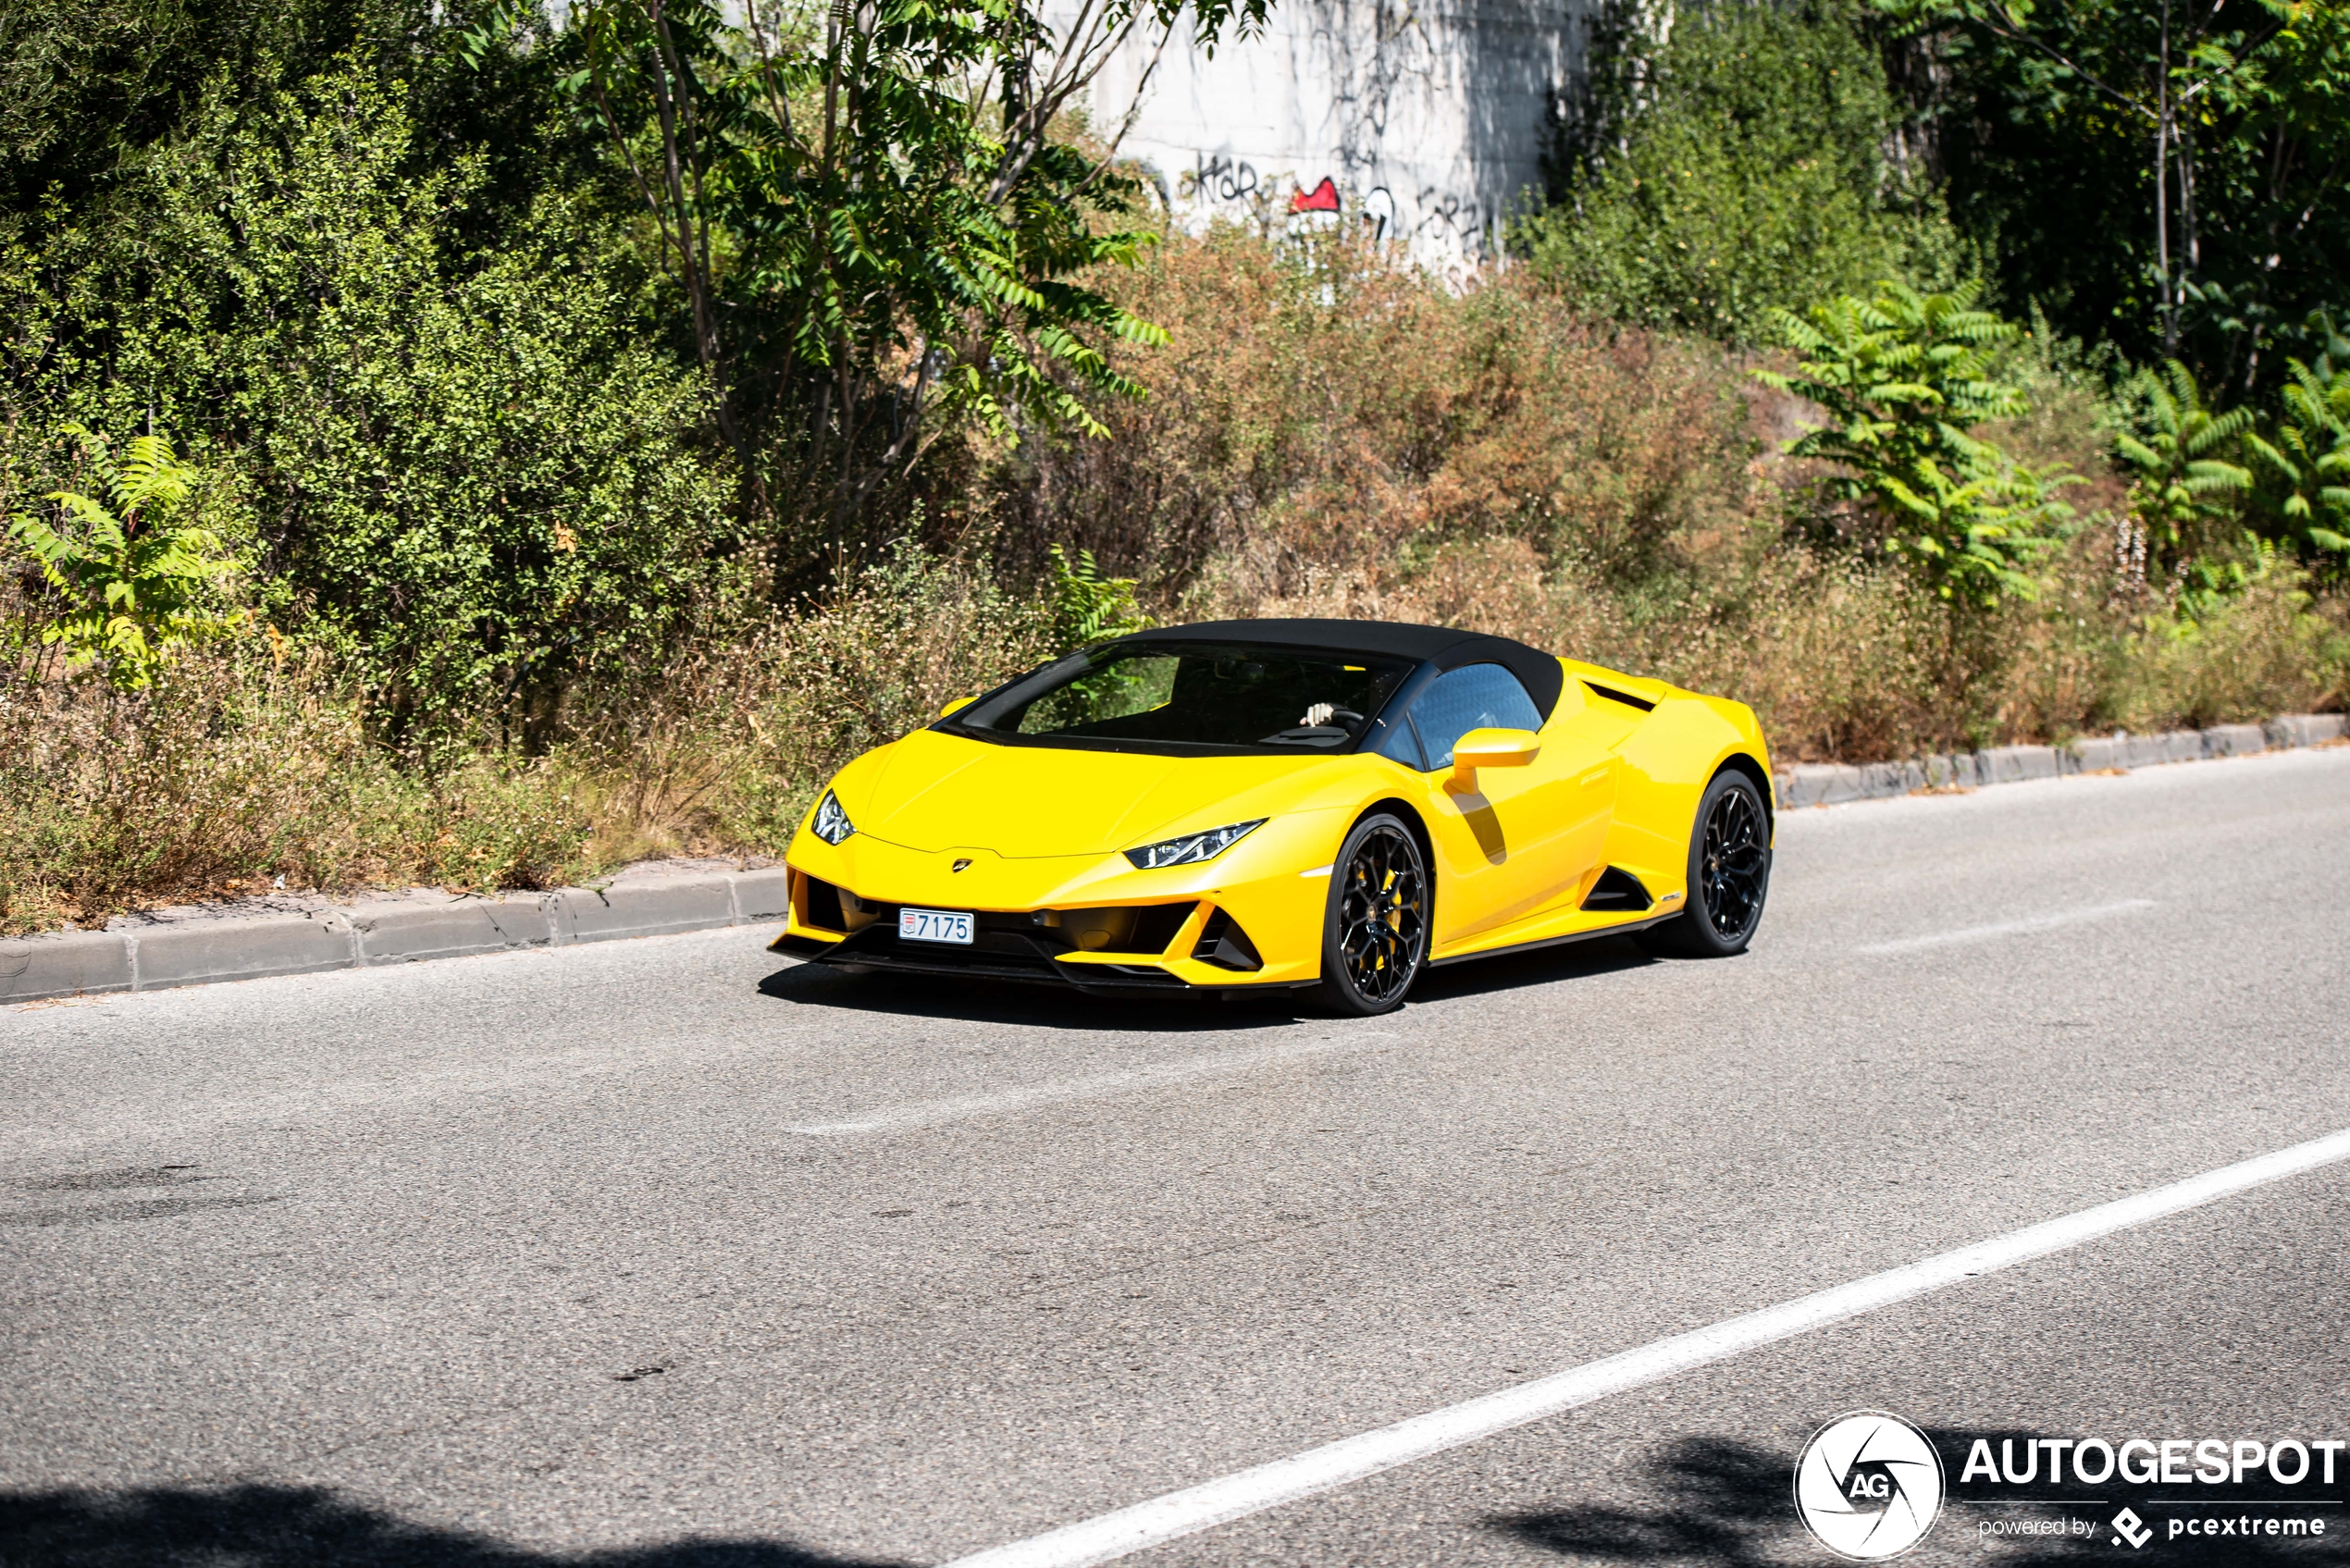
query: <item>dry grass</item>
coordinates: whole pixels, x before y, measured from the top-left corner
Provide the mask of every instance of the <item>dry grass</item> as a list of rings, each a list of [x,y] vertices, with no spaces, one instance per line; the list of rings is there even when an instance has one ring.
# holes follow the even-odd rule
[[[2246,722],[2278,714],[2339,708],[2350,693],[2350,613],[2339,596],[2313,600],[2297,573],[2274,572],[2258,581],[2223,611],[2197,625],[2159,619],[2134,631],[2116,664],[2106,707],[2116,724],[2137,731]]]
[[[1170,609],[1294,596],[1321,574],[1374,562],[1419,562],[1446,541],[1503,536],[1526,539],[1547,557],[1571,551],[1611,578],[1644,575],[1711,530],[1734,531],[1756,505],[1755,444],[1746,428],[1745,392],[1717,351],[1583,321],[1512,278],[1459,298],[1358,243],[1330,236],[1301,259],[1225,230],[1202,242],[1173,241],[1124,287],[1131,307],[1170,328],[1168,349],[1119,354],[1152,389],[1149,399],[1109,411],[1110,440],[1035,444],[1006,469],[990,501],[1008,542],[1033,552],[1054,541],[1089,548]]]
[[[588,825],[558,769],[480,755],[427,782],[365,740],[357,705],[314,663],[279,668],[263,648],[249,646],[176,659],[152,691],[127,695],[89,681],[12,685],[0,699],[0,932],[97,920],[133,905],[263,891],[281,876],[290,890],[427,883],[459,888],[550,886],[579,868]]]
[[[574,719],[579,736],[557,754],[574,772],[593,821],[592,858],[607,864],[653,854],[748,850],[779,855],[823,781],[852,757],[929,722],[947,700],[983,691],[1051,656],[1050,617],[1041,601],[1004,591],[989,570],[973,560],[939,560],[908,549],[862,572],[827,604],[696,642],[635,689]]]
[[[904,554],[863,574],[830,605],[706,640],[576,721],[577,737],[538,759],[485,748],[437,772],[410,768],[367,739],[361,703],[317,661],[280,664],[260,640],[176,658],[154,691],[132,696],[88,681],[0,684],[0,934],[94,922],[131,907],[270,889],[341,891],[360,887],[532,888],[559,885],[647,855],[781,850],[818,786],[847,758],[924,722],[946,699],[988,686],[1045,657],[1046,617],[1033,601],[1006,596],[983,572]]]

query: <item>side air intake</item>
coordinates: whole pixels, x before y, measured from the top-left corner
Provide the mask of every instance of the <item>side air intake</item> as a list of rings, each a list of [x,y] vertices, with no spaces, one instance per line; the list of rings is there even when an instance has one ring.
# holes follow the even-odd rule
[[[1644,711],[1652,711],[1656,704],[1648,699],[1608,686],[1587,681],[1585,685],[1595,694],[1618,703]]]
[[[1606,912],[1644,910],[1651,907],[1653,900],[1645,887],[1636,877],[1617,867],[1607,867],[1582,900],[1580,907],[1583,910]]]
[[[1247,935],[1227,912],[1219,908],[1212,913],[1205,924],[1193,954],[1194,958],[1225,969],[1240,971],[1253,971],[1263,968],[1262,960]]]

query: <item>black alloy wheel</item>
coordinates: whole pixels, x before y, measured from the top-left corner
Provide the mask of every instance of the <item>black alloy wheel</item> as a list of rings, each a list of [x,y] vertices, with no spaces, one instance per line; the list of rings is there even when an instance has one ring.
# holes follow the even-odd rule
[[[1752,934],[1762,907],[1769,856],[1762,807],[1751,786],[1725,790],[1714,799],[1705,820],[1701,852],[1705,913],[1713,932],[1724,943],[1741,945]]]
[[[1424,965],[1429,943],[1429,876],[1418,842],[1403,821],[1383,812],[1365,819],[1350,833],[1334,864],[1324,933],[1321,995],[1332,1010],[1350,1016],[1377,1016],[1400,1006]]]
[[[1675,919],[1640,933],[1641,944],[1651,952],[1695,957],[1728,957],[1745,950],[1758,926],[1766,901],[1771,858],[1769,821],[1758,787],[1742,772],[1727,770],[1715,777],[1701,800],[1690,846],[1688,907]]]

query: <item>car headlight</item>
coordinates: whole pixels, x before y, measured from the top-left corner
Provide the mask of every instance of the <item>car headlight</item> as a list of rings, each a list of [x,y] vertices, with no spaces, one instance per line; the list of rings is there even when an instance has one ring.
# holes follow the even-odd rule
[[[1125,851],[1126,857],[1136,869],[1152,869],[1201,862],[1213,858],[1267,820],[1259,819],[1205,831]]]
[[[811,831],[828,845],[838,846],[857,831],[835,795],[829,789],[818,806],[810,824]]]

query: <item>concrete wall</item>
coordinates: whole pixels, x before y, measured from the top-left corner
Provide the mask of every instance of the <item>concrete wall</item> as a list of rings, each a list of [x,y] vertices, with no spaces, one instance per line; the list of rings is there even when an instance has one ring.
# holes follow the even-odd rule
[[[1529,186],[1539,187],[1547,123],[1570,70],[1580,69],[1583,0],[1277,0],[1267,32],[1243,43],[1226,43],[1211,58],[1178,35],[1160,58],[1119,152],[1151,167],[1170,204],[1195,228],[1218,216],[1285,215],[1293,197],[1331,180],[1341,215],[1305,222],[1360,221],[1436,265],[1473,261],[1496,250],[1498,228]],[[1091,99],[1096,126],[1108,133],[1129,110],[1158,40],[1139,31],[1096,80]]]

